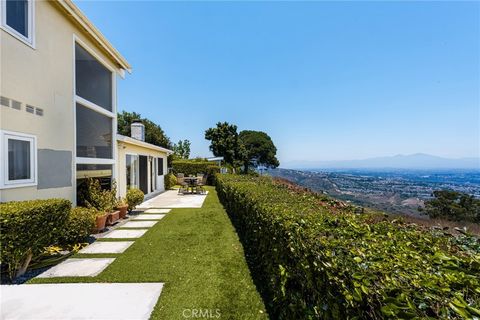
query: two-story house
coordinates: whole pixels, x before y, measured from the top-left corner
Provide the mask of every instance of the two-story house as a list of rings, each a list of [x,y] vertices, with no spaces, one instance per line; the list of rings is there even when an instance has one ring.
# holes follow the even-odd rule
[[[25,0],[1,0],[0,13],[0,201],[36,199],[59,197],[76,202],[77,182],[86,175],[99,175],[106,180],[115,179],[119,171],[116,167],[118,150],[116,130],[117,94],[117,80],[132,70],[129,64],[70,0],[43,1]]]

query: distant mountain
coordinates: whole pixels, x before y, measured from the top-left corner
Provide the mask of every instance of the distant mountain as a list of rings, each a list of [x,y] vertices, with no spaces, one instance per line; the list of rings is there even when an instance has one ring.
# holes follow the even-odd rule
[[[387,157],[378,157],[360,160],[323,161],[294,161],[283,164],[282,167],[296,169],[383,169],[431,169],[476,169],[480,170],[480,158],[460,158],[456,159],[440,157],[421,153],[407,155],[398,155]]]

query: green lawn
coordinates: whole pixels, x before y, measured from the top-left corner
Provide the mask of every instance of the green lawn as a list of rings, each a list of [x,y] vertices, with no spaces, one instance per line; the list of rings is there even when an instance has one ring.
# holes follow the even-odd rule
[[[267,319],[264,305],[252,281],[245,259],[242,246],[232,225],[213,188],[209,188],[210,193],[201,209],[174,209],[131,246],[124,254],[107,256],[118,257],[107,269],[95,278],[77,278],[35,279],[29,282],[34,283],[69,282],[164,282],[165,286],[152,315],[152,319],[183,319],[184,309],[210,309],[213,315],[220,313],[220,319]]]

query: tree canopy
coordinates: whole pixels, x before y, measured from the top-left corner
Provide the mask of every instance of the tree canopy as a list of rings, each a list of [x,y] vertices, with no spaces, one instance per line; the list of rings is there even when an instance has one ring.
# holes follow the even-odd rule
[[[189,140],[185,139],[186,140],[179,140],[177,144],[174,144],[173,148],[174,154],[175,154],[177,159],[189,159],[190,155],[190,149],[191,143]]]
[[[117,123],[117,127],[118,133],[126,136],[130,136],[131,132],[131,123],[135,120],[141,120],[145,127],[145,142],[147,142],[159,146],[170,149],[173,147],[170,139],[165,133],[161,127],[150,120],[141,117],[140,113],[123,111],[118,114]]]
[[[218,122],[214,128],[210,128],[205,131],[205,140],[211,140],[210,149],[215,156],[220,156],[224,157],[224,161],[228,164],[235,166],[239,165],[239,163],[243,162],[244,156],[244,149],[240,142],[239,137],[237,130],[237,126],[226,122]]]
[[[477,199],[470,195],[464,193],[448,190],[439,190],[433,192],[433,199],[426,201],[424,212],[433,218],[439,217],[451,220],[458,220],[476,222],[480,222],[480,199]]]
[[[261,131],[245,130],[240,132],[239,138],[246,151],[244,162],[245,168],[247,168],[252,165],[256,166],[261,165],[270,168],[275,168],[279,166],[279,162],[276,156],[277,150],[270,136],[264,132]]]

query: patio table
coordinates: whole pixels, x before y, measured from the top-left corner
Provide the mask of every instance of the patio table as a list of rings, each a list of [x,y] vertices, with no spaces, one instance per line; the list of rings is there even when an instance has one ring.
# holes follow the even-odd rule
[[[191,177],[185,177],[184,180],[188,184],[187,191],[188,193],[188,188],[191,188],[191,192],[192,194],[194,189],[197,185],[197,181],[198,181],[197,177],[193,177],[189,176]]]

